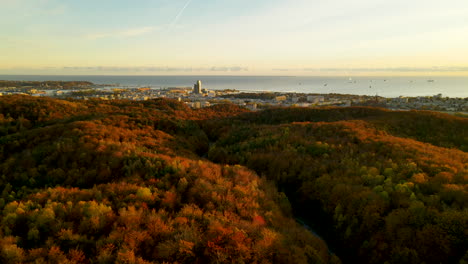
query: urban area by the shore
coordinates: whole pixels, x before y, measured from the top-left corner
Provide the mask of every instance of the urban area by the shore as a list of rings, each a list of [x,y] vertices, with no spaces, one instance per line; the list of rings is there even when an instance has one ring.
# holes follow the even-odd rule
[[[191,87],[125,87],[115,84],[96,85],[90,82],[84,82],[80,81],[74,82],[49,81],[43,82],[21,81],[0,81],[0,96],[18,94],[34,96],[46,96],[58,98],[64,98],[88,100],[90,99],[111,100],[125,99],[138,101],[159,98],[171,98],[185,103],[193,108],[200,108],[223,103],[233,103],[247,108],[253,111],[266,108],[282,106],[309,107],[336,106],[340,107],[355,106],[375,106],[399,110],[429,110],[447,112],[457,112],[466,114],[468,110],[468,97],[462,98],[452,98],[439,94],[431,96],[407,97],[403,96],[392,98],[377,96],[345,94],[337,94],[262,92],[242,92],[234,89],[222,90],[210,90],[202,87],[202,82],[198,81]]]

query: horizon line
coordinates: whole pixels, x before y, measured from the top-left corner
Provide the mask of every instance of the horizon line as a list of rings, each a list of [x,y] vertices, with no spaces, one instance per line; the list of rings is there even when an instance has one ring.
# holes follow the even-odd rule
[[[468,72],[461,74],[455,74],[458,72],[453,72],[453,74],[447,74],[447,72],[442,72],[446,74],[430,72],[421,74],[390,74],[386,75],[362,74],[315,74],[311,75],[303,74],[279,75],[269,74],[258,74],[236,75],[225,74],[221,75],[215,74],[152,74],[4,74],[0,72],[0,76],[105,76],[112,77],[116,76],[129,77],[160,77],[158,76],[167,77],[177,76],[182,77],[190,77],[194,76],[207,77],[427,77],[431,76],[438,77],[468,77]]]

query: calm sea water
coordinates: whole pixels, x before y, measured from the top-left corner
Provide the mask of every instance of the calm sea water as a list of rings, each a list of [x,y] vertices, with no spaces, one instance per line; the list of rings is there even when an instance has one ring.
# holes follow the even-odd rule
[[[285,92],[314,93],[334,93],[368,95],[377,95],[386,97],[409,96],[423,96],[440,94],[451,97],[468,97],[468,77],[350,77],[319,77],[287,76],[95,76],[56,76],[34,75],[0,75],[0,80],[44,81],[48,80],[63,81],[89,81],[98,84],[117,84],[124,87],[152,87],[156,88],[192,86],[198,79],[202,80],[203,87],[214,90],[229,89],[235,89],[243,91],[262,91]]]

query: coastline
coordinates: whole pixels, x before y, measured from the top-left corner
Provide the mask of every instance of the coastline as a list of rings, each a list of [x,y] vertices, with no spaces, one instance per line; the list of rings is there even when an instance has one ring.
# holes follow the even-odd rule
[[[405,77],[385,76],[377,77],[373,76],[361,77],[338,76],[334,77],[306,76],[217,76],[190,76],[186,75],[156,76],[86,75],[0,75],[0,80],[37,81],[90,81],[96,84],[117,84],[122,87],[139,88],[143,87],[160,88],[191,86],[195,80],[201,79],[205,87],[211,90],[217,90],[234,89],[247,92],[286,92],[307,93],[328,94],[333,93],[375,96],[376,95],[389,98],[401,96],[432,96],[438,94],[450,97],[468,97],[468,76],[447,77],[425,76]],[[428,80],[435,80],[429,83]]]

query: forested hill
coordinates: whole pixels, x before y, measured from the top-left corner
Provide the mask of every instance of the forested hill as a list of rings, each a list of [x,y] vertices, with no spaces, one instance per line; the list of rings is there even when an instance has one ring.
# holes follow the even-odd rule
[[[247,111],[231,105],[219,106],[194,112],[177,101],[157,100],[142,102],[118,101],[69,101],[23,96],[0,96],[0,263],[319,263],[341,263],[336,256],[330,255],[325,242],[308,232],[294,220],[288,199],[270,183],[245,167],[216,164],[200,157],[208,152],[209,140],[197,120],[231,116]]]
[[[417,111],[399,112],[373,108],[281,108],[239,115],[235,117],[208,121],[204,124],[209,137],[216,142],[210,149],[208,157],[217,163],[242,164],[275,182],[281,192],[287,195],[297,216],[307,219],[334,249],[344,262],[359,263],[466,263],[468,256],[468,156],[466,152],[468,144],[468,119],[438,113]]]
[[[301,217],[322,236],[344,263],[465,263],[468,259],[468,194],[467,119],[430,112],[396,112],[373,108],[328,108],[320,109],[288,108],[251,112],[233,105],[219,105],[195,111],[176,101],[161,99],[145,101],[60,100],[22,96],[0,96],[0,263],[7,263],[279,263],[340,263],[340,259],[329,251],[326,243],[297,223],[295,217]]]
[[[441,113],[426,111],[393,111],[380,108],[360,107],[336,108],[337,107],[307,108],[296,107],[294,108],[274,108],[238,116],[236,118],[226,119],[228,123],[238,122],[242,124],[246,122],[257,124],[275,125],[278,124],[286,124],[294,122],[331,122],[349,120],[363,120],[377,128],[399,137],[410,138],[420,141],[430,143],[437,146],[460,149],[468,152],[468,118],[453,116]],[[215,120],[218,124],[220,120]]]

